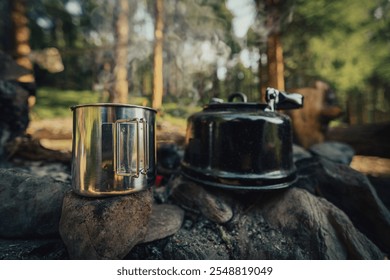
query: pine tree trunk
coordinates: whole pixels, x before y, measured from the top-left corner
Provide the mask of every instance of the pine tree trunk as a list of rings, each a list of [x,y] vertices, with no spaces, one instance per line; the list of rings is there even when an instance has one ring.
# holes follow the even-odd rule
[[[128,89],[128,82],[127,78],[128,70],[127,68],[128,64],[128,52],[129,30],[129,24],[128,20],[129,12],[129,7],[128,0],[117,0],[117,9],[115,21],[114,23],[115,27],[115,35],[116,39],[115,54],[115,61],[116,65],[114,69],[114,79],[113,86],[110,93],[109,102],[116,103],[127,103]]]
[[[267,44],[268,68],[268,86],[279,89],[280,90],[284,90],[285,87],[284,82],[284,72],[283,53],[282,44],[281,46],[280,38],[278,34],[272,34],[268,37]]]
[[[284,79],[284,71],[283,52],[282,45],[280,39],[280,8],[277,6],[281,4],[279,1],[271,0],[267,0],[265,7],[267,15],[267,27],[270,30],[267,41],[268,72],[268,86],[281,90],[285,90]]]
[[[29,70],[33,71],[33,65],[29,57],[31,52],[31,48],[29,43],[30,35],[30,31],[28,25],[28,19],[26,15],[27,9],[27,0],[9,0],[10,5],[11,9],[12,35],[12,49],[15,60],[18,64]],[[20,77],[17,81],[24,83],[34,83],[35,81],[33,74],[28,74]]]
[[[163,30],[164,26],[163,11],[163,0],[155,0],[155,32],[154,55],[154,67],[153,88],[153,92],[152,107],[158,110],[162,107],[163,87]]]

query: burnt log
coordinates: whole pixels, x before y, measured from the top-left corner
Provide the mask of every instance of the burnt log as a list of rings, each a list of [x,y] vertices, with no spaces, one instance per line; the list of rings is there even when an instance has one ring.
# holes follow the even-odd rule
[[[388,201],[386,195],[386,188],[382,186],[375,187],[371,182],[372,181],[377,185],[384,181],[374,180],[344,164],[314,155],[311,157],[307,157],[296,162],[298,173],[298,187],[304,189],[317,196],[323,197],[345,212],[359,230],[367,236],[383,251],[389,254],[390,250],[390,244],[387,237],[390,233],[390,213],[384,202]]]
[[[187,209],[187,213],[183,226],[173,237],[155,242],[136,246],[125,258],[132,259],[383,259],[385,256],[380,249],[356,228],[344,212],[326,200],[313,195],[303,189],[295,188],[269,192],[252,192],[248,193],[225,191],[199,185],[181,178],[173,181],[172,192],[175,201]],[[226,212],[225,208],[220,205],[229,205],[233,212],[233,216],[226,221],[216,222],[215,218]],[[188,193],[194,193],[195,189],[200,194],[196,196],[184,195]],[[210,198],[198,201],[201,196]],[[217,201],[220,203],[209,203],[209,201]]]
[[[205,216],[212,221],[218,223],[224,223],[229,221],[233,216],[232,202],[232,198],[231,198],[223,192],[219,192],[213,193],[211,189],[209,192],[200,191],[199,185],[193,182],[188,180],[184,181],[181,176],[174,178],[176,179],[170,182],[175,186],[177,183],[178,187],[175,187],[172,196],[179,205],[188,210],[202,213]]]
[[[352,146],[356,152],[356,154],[362,155],[375,156],[390,158],[390,123],[378,123],[376,124],[353,125],[345,127],[337,127],[329,129],[326,135],[326,139],[330,141],[338,141],[346,143]]]
[[[317,169],[315,178],[318,182],[316,191],[318,195],[322,196],[345,212],[357,228],[369,238],[382,250],[389,255],[390,252],[390,239],[387,237],[390,236],[390,212],[379,197],[376,191],[367,176],[353,169],[346,165],[334,163],[326,160],[320,160],[319,168]]]
[[[19,157],[27,160],[42,161],[53,162],[70,163],[72,155],[70,151],[59,151],[46,148],[40,143],[39,139],[34,138],[27,135],[17,137],[10,141],[6,144],[6,148],[8,156],[8,159]]]

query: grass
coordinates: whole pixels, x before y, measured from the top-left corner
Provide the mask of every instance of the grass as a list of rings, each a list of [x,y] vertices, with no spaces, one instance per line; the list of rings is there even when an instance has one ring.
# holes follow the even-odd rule
[[[98,102],[100,97],[100,93],[86,90],[82,91],[68,90],[64,90],[49,88],[40,88],[37,93],[36,105],[32,108],[31,116],[32,119],[46,119],[61,118],[72,117],[72,113],[69,107],[79,104],[94,103]]]
[[[75,105],[82,104],[95,103],[100,102],[101,97],[101,93],[85,90],[81,91],[56,89],[52,88],[41,88],[38,90],[36,103],[31,113],[31,117],[33,120],[37,120],[59,118],[71,118],[72,114],[70,107]],[[201,110],[201,107],[197,106],[189,106],[172,103],[164,103],[161,116],[158,117],[163,120],[171,123],[174,125],[184,128],[186,127],[186,119],[192,114]],[[146,97],[134,97],[130,96],[129,100],[129,104],[148,106],[150,106]]]
[[[181,105],[174,103],[164,103],[163,106],[162,111],[163,113],[161,117],[164,120],[172,124],[180,127],[185,129],[187,124],[187,118],[191,115],[202,110],[200,106],[189,106]]]

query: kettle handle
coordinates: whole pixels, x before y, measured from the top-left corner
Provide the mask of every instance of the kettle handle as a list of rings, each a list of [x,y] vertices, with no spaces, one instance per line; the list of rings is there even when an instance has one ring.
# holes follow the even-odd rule
[[[268,106],[265,111],[275,111],[275,109],[295,109],[302,108],[303,106],[303,99],[304,99],[302,95],[297,93],[288,93],[272,88],[268,87],[266,91],[266,101],[268,105]]]
[[[234,99],[237,98],[241,99],[241,103],[242,102],[246,103],[247,101],[247,96],[243,93],[239,92],[235,92],[235,93],[230,94],[228,98],[228,102],[233,102]]]

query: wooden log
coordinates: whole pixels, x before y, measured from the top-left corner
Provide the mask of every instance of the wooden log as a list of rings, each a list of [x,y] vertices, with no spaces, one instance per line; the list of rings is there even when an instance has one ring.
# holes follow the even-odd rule
[[[341,107],[337,106],[335,94],[325,82],[317,81],[314,87],[300,88],[286,90],[289,92],[294,92],[302,94],[304,98],[304,108],[297,110],[289,110],[285,112],[291,117],[295,143],[305,148],[308,148],[314,144],[321,143],[325,140],[325,135],[328,129],[329,122],[342,114]]]
[[[356,227],[386,253],[390,253],[390,243],[388,237],[390,233],[390,208],[386,207],[388,191],[386,187],[381,185],[386,184],[388,180],[371,180],[364,174],[357,171],[346,164],[340,164],[335,158],[333,161],[326,157],[319,155],[315,155],[310,158],[304,158],[296,162],[298,173],[298,181],[297,186],[325,199],[332,203],[347,214]],[[372,182],[376,183],[373,186]]]
[[[338,127],[329,129],[326,135],[327,140],[343,142],[348,144],[352,146],[355,150],[357,154],[361,155],[376,156],[390,158],[390,124],[388,121],[387,123],[369,124],[359,125],[355,125],[344,127]]]
[[[19,157],[25,159],[31,160],[50,161],[69,163],[71,162],[71,156],[72,158],[71,152],[65,152],[48,149],[42,146],[39,139],[35,139],[28,136],[21,136],[23,137],[18,137],[11,142],[7,144],[8,158],[9,159],[13,157]]]

